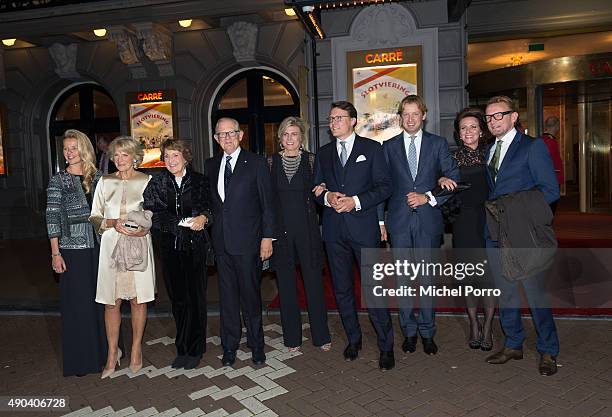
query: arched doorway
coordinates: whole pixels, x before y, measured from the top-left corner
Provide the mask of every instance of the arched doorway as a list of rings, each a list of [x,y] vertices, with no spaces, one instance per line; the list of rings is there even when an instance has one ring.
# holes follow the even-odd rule
[[[100,86],[93,84],[80,84],[64,92],[58,99],[52,110],[49,121],[49,131],[52,170],[53,174],[64,168],[62,157],[63,143],[62,145],[63,133],[68,129],[77,129],[85,133],[90,138],[97,154],[96,141],[103,136],[110,139],[120,135],[120,122],[116,106],[110,95]]]
[[[230,117],[237,120],[245,134],[241,144],[243,148],[259,154],[270,155],[278,150],[276,132],[281,121],[287,116],[300,116],[299,102],[297,94],[289,82],[277,73],[262,69],[251,69],[237,74],[229,79],[220,89],[213,103],[211,118],[213,128],[219,118]],[[214,147],[219,149],[215,142]]]

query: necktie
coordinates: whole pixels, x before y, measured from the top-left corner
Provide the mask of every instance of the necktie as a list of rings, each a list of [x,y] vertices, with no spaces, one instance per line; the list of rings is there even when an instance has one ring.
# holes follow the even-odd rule
[[[408,161],[409,167],[413,180],[416,178],[417,172],[417,165],[418,167],[416,148],[415,142],[416,136],[410,136],[411,141],[409,145],[408,152]]]
[[[347,153],[346,144],[344,141],[340,141],[340,144],[342,148],[341,150],[340,159],[342,166],[344,167],[347,161]]]
[[[502,145],[503,142],[499,139],[496,144],[496,146],[493,157],[490,162],[489,166],[492,171],[493,180],[495,181],[498,173],[499,167],[499,163]]]
[[[224,173],[224,183],[225,191],[226,193],[230,182],[230,181],[232,174],[231,161],[232,157],[230,156],[226,156],[226,163]]]

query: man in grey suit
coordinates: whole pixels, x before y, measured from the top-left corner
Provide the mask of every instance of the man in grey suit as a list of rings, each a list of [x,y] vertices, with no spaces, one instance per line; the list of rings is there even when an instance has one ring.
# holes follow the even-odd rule
[[[436,187],[438,178],[442,175],[455,181],[459,181],[459,170],[449,151],[446,139],[423,130],[423,124],[427,115],[427,108],[422,98],[416,95],[408,95],[401,101],[398,112],[401,117],[403,132],[383,143],[383,151],[390,167],[392,182],[392,194],[387,203],[387,221],[381,223],[381,234],[384,241],[388,232],[390,243],[395,248],[440,248],[444,225],[439,206],[445,201],[444,197],[436,200],[431,191]],[[421,336],[425,353],[431,355],[435,354],[438,349],[433,339],[436,331],[432,298],[420,297],[419,317],[415,316],[412,305],[412,298],[402,299],[400,306],[400,325],[405,338],[402,347],[404,352],[412,352],[416,351],[417,331]],[[427,283],[424,277],[418,277],[416,282]],[[419,254],[427,256],[428,252],[420,250]],[[382,210],[379,209],[379,218],[382,219]]]

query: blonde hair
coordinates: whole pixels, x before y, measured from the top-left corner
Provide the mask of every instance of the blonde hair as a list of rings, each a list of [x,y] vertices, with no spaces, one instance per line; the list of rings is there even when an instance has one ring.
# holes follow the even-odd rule
[[[133,138],[129,136],[119,136],[114,139],[109,145],[108,154],[111,160],[114,162],[114,154],[118,151],[124,151],[130,155],[133,158],[135,167],[141,164],[143,160],[144,156],[144,151],[142,145],[137,141]]]
[[[289,116],[282,121],[279,126],[277,134],[279,140],[279,144],[282,145],[282,136],[289,127],[294,126],[298,127],[300,130],[300,140],[302,146],[306,142],[307,128],[306,124],[301,118],[293,116]]]
[[[75,139],[77,142],[77,147],[81,161],[83,174],[82,184],[86,193],[90,193],[93,180],[97,171],[94,148],[90,140],[86,134],[76,129],[70,129],[65,131],[64,135],[64,139]]]
[[[510,111],[517,112],[516,108],[515,103],[510,97],[502,95],[498,96],[496,96],[492,97],[488,100],[487,105],[488,106],[492,104],[496,104],[500,103],[502,104],[506,104],[506,105]]]

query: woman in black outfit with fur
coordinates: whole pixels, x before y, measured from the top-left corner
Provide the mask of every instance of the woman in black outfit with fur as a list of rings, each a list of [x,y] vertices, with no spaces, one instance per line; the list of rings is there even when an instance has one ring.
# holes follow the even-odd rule
[[[206,267],[206,253],[207,237],[204,228],[211,223],[209,182],[206,176],[191,169],[189,165],[192,159],[191,149],[188,143],[182,140],[167,139],[161,146],[161,159],[165,162],[167,170],[152,178],[144,193],[144,209],[154,212],[152,229],[154,241],[161,250],[164,278],[168,294],[172,302],[172,310],[176,326],[176,342],[177,356],[172,364],[173,368],[194,369],[199,363],[205,350],[207,314],[206,297],[207,280]]]

